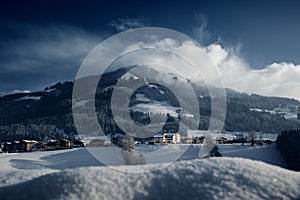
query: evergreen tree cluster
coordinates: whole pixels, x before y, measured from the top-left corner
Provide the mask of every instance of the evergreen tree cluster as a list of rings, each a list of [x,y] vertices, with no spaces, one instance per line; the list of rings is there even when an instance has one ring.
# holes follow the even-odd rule
[[[287,163],[290,169],[298,171],[300,171],[300,129],[298,129],[296,130],[285,131],[280,134],[280,136],[279,134],[276,142],[277,144],[277,148],[280,152],[283,157]]]

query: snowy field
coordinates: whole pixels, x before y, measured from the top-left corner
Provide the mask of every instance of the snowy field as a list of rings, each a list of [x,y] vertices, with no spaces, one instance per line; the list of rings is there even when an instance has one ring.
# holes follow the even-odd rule
[[[276,149],[275,145],[255,146],[243,145],[219,145],[219,151],[223,154],[223,158],[197,159],[201,145],[139,145],[136,150],[144,153],[147,165],[137,166],[125,166],[119,149],[111,147],[91,148],[94,154],[102,154],[100,159],[107,159],[113,167],[104,166],[84,148],[56,151],[10,154],[0,154],[0,199],[6,199],[167,199],[289,199],[300,199],[300,174],[286,169],[286,164]],[[163,163],[178,157],[179,161],[173,162],[167,165]],[[142,173],[125,173],[124,171],[138,172],[143,171],[150,171]]]

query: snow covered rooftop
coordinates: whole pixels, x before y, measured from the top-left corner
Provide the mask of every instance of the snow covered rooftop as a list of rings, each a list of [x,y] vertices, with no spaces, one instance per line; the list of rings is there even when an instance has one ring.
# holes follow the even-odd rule
[[[164,136],[160,134],[157,134],[152,136],[155,138],[163,138]]]
[[[33,140],[23,140],[23,142],[30,143],[39,143],[37,141]]]

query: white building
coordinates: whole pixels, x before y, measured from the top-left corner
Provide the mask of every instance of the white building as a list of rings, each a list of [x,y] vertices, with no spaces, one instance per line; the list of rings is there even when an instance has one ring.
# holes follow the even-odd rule
[[[153,142],[158,143],[180,143],[181,140],[180,135],[179,133],[165,133],[163,134],[158,134],[153,136]]]
[[[164,142],[167,143],[180,143],[180,134],[178,133],[165,133],[163,134],[164,138]]]

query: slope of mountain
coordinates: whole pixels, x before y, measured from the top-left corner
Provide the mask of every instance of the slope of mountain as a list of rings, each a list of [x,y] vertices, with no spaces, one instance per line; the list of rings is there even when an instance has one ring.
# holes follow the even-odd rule
[[[29,138],[41,140],[48,137],[59,137],[59,133],[55,132],[56,128],[64,129],[72,137],[76,130],[74,126],[72,114],[72,97],[73,82],[65,82],[63,83],[58,83],[39,92],[11,94],[6,96],[0,97],[0,140],[5,141],[25,138]],[[300,102],[294,99],[290,99],[277,97],[268,97],[252,94],[241,93],[230,89],[226,89],[227,101],[227,112],[225,124],[225,129],[229,131],[248,131],[252,130],[257,131],[275,133],[285,130],[299,128],[300,122],[297,118],[297,112],[300,107]],[[158,115],[163,115],[168,112],[176,116],[179,106],[178,101],[173,93],[167,88],[161,85],[157,84],[146,83],[145,85],[136,90],[130,101],[129,105],[133,111],[131,116],[134,120],[145,124],[148,119],[144,112],[145,108],[153,106],[158,106],[160,110],[165,110],[163,113],[154,113]],[[110,107],[110,99],[115,83],[129,70],[126,68],[122,68],[118,70],[104,74],[99,82],[96,95],[96,107],[99,122],[102,127],[107,133],[122,132],[115,123],[113,119]],[[199,128],[203,130],[208,128],[211,111],[210,109],[211,99],[206,88],[194,84],[193,87],[198,98],[201,117]],[[166,129],[171,129],[175,131],[178,124],[171,116],[167,122]],[[84,106],[91,103],[88,98],[81,101],[77,102],[73,106]],[[170,75],[174,81],[180,82],[189,80],[178,78],[174,75]],[[79,80],[86,83],[97,77],[86,77]],[[124,82],[133,81],[137,78],[132,76],[127,79],[123,79]],[[83,96],[91,91],[82,88]],[[185,113],[182,117],[192,117],[189,113]],[[284,113],[280,112],[284,109]]]

